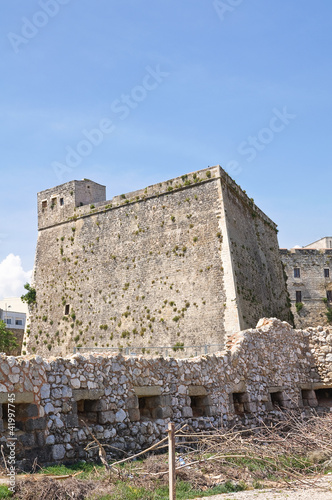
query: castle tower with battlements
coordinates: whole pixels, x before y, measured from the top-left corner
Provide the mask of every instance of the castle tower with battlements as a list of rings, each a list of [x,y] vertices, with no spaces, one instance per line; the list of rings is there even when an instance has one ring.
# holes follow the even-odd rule
[[[75,346],[88,347],[144,347],[147,351],[158,352],[157,346],[173,346],[209,344],[220,350],[227,335],[254,326],[261,317],[276,317],[286,321],[290,319],[286,287],[278,247],[276,226],[226,173],[220,166],[215,166],[106,200],[105,187],[86,179],[66,183],[38,194],[38,238],[33,282],[37,292],[37,303],[31,312],[31,331],[27,340],[27,350],[45,355],[61,355],[72,352]]]

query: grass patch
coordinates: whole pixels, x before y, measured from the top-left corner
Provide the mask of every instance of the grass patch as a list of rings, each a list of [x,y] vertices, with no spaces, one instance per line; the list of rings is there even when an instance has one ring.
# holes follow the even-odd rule
[[[136,487],[126,483],[118,483],[116,492],[98,497],[98,500],[167,500],[169,499],[169,486],[163,486],[157,487],[154,491],[148,490],[143,487]],[[241,491],[248,489],[244,483],[235,483],[228,481],[222,485],[214,487],[204,491],[192,487],[190,483],[183,481],[178,481],[176,485],[176,496],[177,500],[189,500],[199,497],[208,497],[213,495]],[[90,498],[95,500],[95,496]]]
[[[96,475],[96,470],[101,475],[105,475],[105,468],[103,465],[83,462],[82,462],[78,462],[71,465],[66,466],[61,464],[47,467],[39,471],[40,474],[49,474],[58,476],[59,475],[73,475],[78,472],[83,471],[78,477],[80,479],[91,479],[91,475]]]
[[[8,498],[12,497],[12,493],[13,492],[9,491],[8,487],[4,485],[0,485],[0,499],[7,498]]]

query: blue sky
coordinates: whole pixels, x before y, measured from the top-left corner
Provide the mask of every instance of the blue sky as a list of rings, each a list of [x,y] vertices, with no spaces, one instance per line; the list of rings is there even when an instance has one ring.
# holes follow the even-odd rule
[[[267,215],[278,224],[280,247],[304,245],[332,233],[329,222],[331,182],[332,3],[328,0],[278,0],[116,0],[13,0],[1,3],[0,30],[0,101],[1,155],[0,296],[19,294],[33,264],[37,235],[36,192],[70,180],[86,177],[107,186],[108,197],[215,164],[221,164]],[[96,144],[84,149],[81,142],[93,137]],[[101,127],[104,132],[90,132]],[[71,154],[76,151],[75,162]]]

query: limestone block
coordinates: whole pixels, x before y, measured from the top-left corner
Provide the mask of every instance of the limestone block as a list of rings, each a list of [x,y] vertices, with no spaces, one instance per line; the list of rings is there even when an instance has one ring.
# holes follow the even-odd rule
[[[115,413],[112,411],[102,411],[98,413],[98,422],[101,424],[114,423],[115,421]]]
[[[44,430],[46,427],[46,417],[40,417],[42,418],[38,418],[27,420],[25,423],[25,428],[27,432],[33,431],[36,430]]]
[[[183,407],[181,411],[182,417],[186,418],[190,418],[193,417],[193,411],[191,407],[187,406],[188,407]]]
[[[131,408],[128,410],[129,416],[129,420],[133,422],[141,420],[140,419],[140,412],[138,408]]]
[[[149,386],[141,387],[135,386],[134,389],[136,396],[140,397],[157,396],[161,394],[161,387],[159,386]]]
[[[126,412],[123,410],[121,409],[116,413],[115,418],[116,422],[123,422],[127,416]]]
[[[64,457],[66,452],[65,447],[61,444],[57,444],[52,447],[52,455],[54,460],[62,460]]]

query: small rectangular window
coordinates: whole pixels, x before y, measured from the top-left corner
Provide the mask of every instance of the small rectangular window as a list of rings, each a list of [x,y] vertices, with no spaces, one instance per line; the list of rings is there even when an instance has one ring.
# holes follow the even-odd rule
[[[330,274],[330,272],[329,268],[325,268],[324,271],[324,276],[325,278],[329,278]]]
[[[323,389],[319,389],[315,390],[315,392],[317,400],[319,406],[331,408],[332,406],[332,388],[321,388]]]
[[[63,206],[64,204],[64,198],[60,198],[60,206]]]
[[[77,413],[79,421],[79,425],[83,427],[85,422],[92,424],[97,424],[98,420],[99,412],[97,411],[99,400],[78,400],[77,403]]]
[[[302,301],[302,292],[300,291],[296,291],[296,303],[301,303]]]
[[[140,419],[141,421],[154,420],[159,418],[158,411],[161,406],[161,400],[160,396],[147,396],[138,398],[139,405]]]
[[[70,306],[71,305],[67,304],[65,306],[65,313],[63,314],[68,315],[69,315],[70,310]]]
[[[52,207],[56,206],[57,202],[57,198],[55,197],[54,196],[51,200],[51,205]]]
[[[332,302],[332,291],[328,290],[326,293],[328,302]]]
[[[300,268],[294,268],[294,278],[300,278]]]
[[[234,393],[233,392],[232,397],[234,408],[234,410],[235,414],[239,415],[243,415],[248,412],[248,394],[244,392],[240,392],[242,393]]]
[[[270,393],[270,396],[272,404],[275,408],[283,408],[284,406],[284,401],[283,392],[281,391],[276,391],[278,392],[274,392]]]
[[[190,395],[191,402],[191,406],[194,418],[202,417],[210,415],[209,414],[208,396],[200,396],[196,395],[196,396],[192,395],[191,397]]]
[[[15,325],[22,326],[23,324],[23,320],[21,319],[16,319],[15,321]]]
[[[12,322],[11,318],[5,318],[5,323],[9,325],[13,324],[12,323]]]
[[[301,392],[303,406],[308,407],[306,406],[313,407],[317,406],[317,401],[315,391],[313,390],[302,389]]]
[[[42,209],[46,209],[47,207],[47,200],[43,200],[45,201],[42,201]]]

